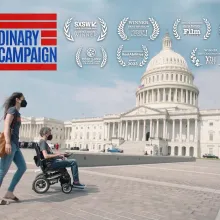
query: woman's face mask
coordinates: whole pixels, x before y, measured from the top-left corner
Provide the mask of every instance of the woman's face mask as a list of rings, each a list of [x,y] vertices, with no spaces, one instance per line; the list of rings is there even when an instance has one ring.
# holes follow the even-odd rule
[[[20,104],[21,104],[21,107],[26,107],[27,105],[27,101],[26,100],[22,100]]]

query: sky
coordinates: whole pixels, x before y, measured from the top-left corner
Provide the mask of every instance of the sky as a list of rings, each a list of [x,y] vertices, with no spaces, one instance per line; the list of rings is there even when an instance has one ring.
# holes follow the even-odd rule
[[[211,48],[220,50],[220,37],[218,30],[220,23],[219,16],[220,4],[220,0],[188,0],[184,1],[168,0],[161,1],[139,0],[137,1],[127,0],[49,0],[45,1],[41,0],[36,1],[30,0],[17,0],[5,1],[1,0],[0,13],[58,13],[58,71],[30,71],[26,72],[12,71],[1,71],[0,103],[4,102],[5,98],[15,91],[21,91],[27,100],[28,104],[27,108],[21,110],[21,114],[26,117],[47,117],[62,120],[69,120],[82,117],[101,117],[107,114],[116,114],[127,111],[135,107],[135,90],[140,84],[140,80],[146,69],[147,65],[151,58],[161,51],[162,44],[162,40],[167,30],[172,38],[173,50],[182,55],[188,63],[188,67],[195,77],[194,84],[200,89],[199,100],[199,105],[200,109],[220,109],[220,101],[219,97],[220,91],[220,66],[214,65],[205,65],[205,57],[199,58],[204,65],[198,67],[194,66],[190,59],[190,52],[197,47],[199,52],[203,52],[204,49]],[[97,21],[98,17],[102,18],[107,23],[108,31],[105,40],[98,42],[93,38],[77,38],[74,43],[67,40],[63,32],[63,28],[65,21],[71,17],[75,20],[82,21]],[[156,20],[160,28],[160,34],[154,41],[150,41],[146,38],[132,38],[128,41],[124,41],[117,35],[117,28],[121,20],[127,17],[131,20],[146,20],[151,17]],[[183,36],[179,41],[174,37],[172,26],[178,17],[181,21],[202,22],[204,18],[208,19],[212,27],[210,38],[204,41],[202,37],[188,36]],[[117,50],[120,45],[124,45],[124,50],[141,50],[141,45],[145,45],[148,49],[149,53],[149,58],[145,66],[141,67],[123,67],[117,62],[116,55]],[[89,48],[94,48],[99,55],[101,46],[104,48],[109,56],[105,67],[101,68],[97,65],[84,65],[82,69],[75,63],[75,55],[78,49],[82,46],[84,51]],[[202,29],[202,34],[206,33],[204,23]],[[149,32],[153,30],[150,26]],[[4,113],[1,110],[0,115]]]

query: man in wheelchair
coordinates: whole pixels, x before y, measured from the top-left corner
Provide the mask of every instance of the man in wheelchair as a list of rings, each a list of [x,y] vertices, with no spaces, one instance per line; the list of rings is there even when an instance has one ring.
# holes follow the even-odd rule
[[[85,187],[85,185],[81,184],[79,180],[78,164],[77,164],[76,160],[72,159],[67,159],[65,156],[65,154],[57,153],[53,153],[48,144],[47,145],[47,140],[52,140],[52,138],[51,129],[48,127],[42,127],[40,131],[41,141],[40,139],[39,145],[40,151],[41,151],[44,158],[45,159],[49,162],[50,165],[48,166],[54,170],[59,169],[66,168],[70,167],[72,172],[73,180],[73,184],[71,185],[75,188],[84,189]]]

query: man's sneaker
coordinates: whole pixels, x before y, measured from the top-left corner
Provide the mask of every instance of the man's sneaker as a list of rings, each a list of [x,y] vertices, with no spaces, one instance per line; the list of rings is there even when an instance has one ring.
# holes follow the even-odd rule
[[[80,183],[73,183],[73,188],[84,189],[85,187],[85,185]]]

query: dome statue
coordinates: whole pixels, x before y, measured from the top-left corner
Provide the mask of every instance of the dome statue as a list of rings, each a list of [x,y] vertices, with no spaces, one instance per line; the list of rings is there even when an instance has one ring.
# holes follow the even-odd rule
[[[167,32],[164,38],[163,37],[162,49],[158,54],[151,59],[147,67],[145,74],[146,74],[149,72],[159,69],[164,69],[168,68],[168,67],[177,69],[188,70],[187,62],[185,60],[181,55],[177,53],[172,50],[172,42],[170,37],[168,33]]]

